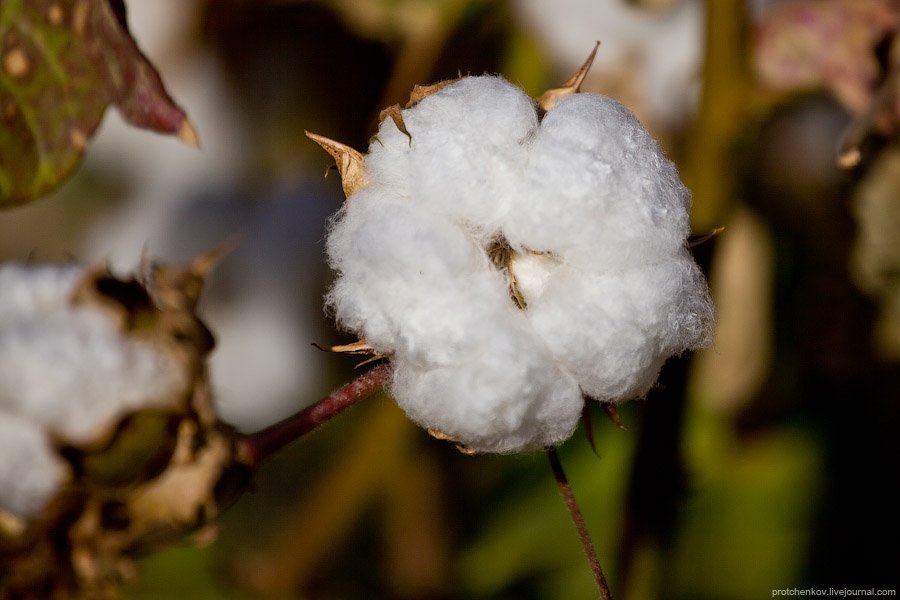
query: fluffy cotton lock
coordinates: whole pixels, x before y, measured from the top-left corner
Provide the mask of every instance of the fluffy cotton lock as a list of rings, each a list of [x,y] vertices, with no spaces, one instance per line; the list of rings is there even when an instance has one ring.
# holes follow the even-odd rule
[[[81,446],[100,440],[116,421],[130,411],[147,408],[171,408],[184,394],[191,380],[184,364],[149,341],[124,334],[114,312],[95,303],[77,302],[73,296],[88,271],[74,265],[30,265],[8,263],[0,265],[0,508],[25,519],[37,514],[66,478],[69,469],[56,450],[59,444]]]
[[[610,403],[645,396],[668,357],[710,343],[715,313],[704,278],[688,252],[690,198],[674,167],[631,113],[619,103],[601,95],[580,93],[561,98],[546,114],[521,90],[499,77],[463,77],[400,112],[400,121],[385,118],[364,159],[367,184],[351,195],[334,220],[326,243],[329,259],[338,276],[326,299],[341,324],[357,333],[378,352],[390,355],[394,367],[393,394],[400,406],[418,423],[479,452],[515,452],[559,444],[573,434],[586,397]]]

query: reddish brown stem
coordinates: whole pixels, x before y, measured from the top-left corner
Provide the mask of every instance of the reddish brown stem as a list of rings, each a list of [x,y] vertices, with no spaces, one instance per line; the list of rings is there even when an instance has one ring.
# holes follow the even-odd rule
[[[253,467],[262,460],[286,445],[328,421],[344,410],[380,389],[391,378],[392,370],[390,363],[386,362],[375,367],[309,407],[289,417],[255,433],[239,436],[235,442],[235,461]]]
[[[555,448],[551,447],[546,450],[554,476],[576,529],[586,555],[599,592],[600,600],[611,600],[611,594],[584,519],[565,474]]]

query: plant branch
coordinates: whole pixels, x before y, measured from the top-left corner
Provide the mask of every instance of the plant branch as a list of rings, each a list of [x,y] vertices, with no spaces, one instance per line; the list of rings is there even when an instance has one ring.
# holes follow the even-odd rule
[[[598,588],[601,600],[611,600],[611,594],[584,519],[565,474],[555,447],[547,448],[547,453],[555,479],[568,509],[589,562],[591,570]]]
[[[281,448],[328,421],[341,412],[380,389],[389,379],[392,373],[392,368],[389,362],[384,362],[346,384],[328,396],[303,410],[289,417],[255,433],[237,436],[235,443],[235,462],[252,467]]]

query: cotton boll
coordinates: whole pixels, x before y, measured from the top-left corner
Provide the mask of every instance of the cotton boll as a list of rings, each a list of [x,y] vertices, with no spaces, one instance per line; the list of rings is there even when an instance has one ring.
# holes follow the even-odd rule
[[[496,233],[499,219],[505,214],[525,159],[528,142],[537,125],[537,116],[534,103],[522,90],[498,77],[484,76],[464,78],[425,98],[411,109],[403,111],[403,117],[411,138],[397,141],[408,145],[412,184],[411,195],[425,206],[471,228],[483,241]]]
[[[67,471],[61,460],[56,457],[45,436],[39,428],[28,421],[7,413],[0,411],[0,500],[0,510],[4,510],[24,519],[32,517],[44,506],[55,493],[65,478]]]
[[[512,245],[538,250],[549,250],[586,267],[588,261],[597,269],[635,266],[671,253],[682,244],[689,230],[689,197],[673,165],[662,153],[656,143],[624,106],[611,99],[593,94],[577,94],[562,99],[544,118],[534,140],[515,206],[503,223],[503,230]]]
[[[714,314],[704,279],[687,251],[689,197],[672,164],[627,109],[609,98],[581,93],[562,98],[539,121],[535,105],[521,91],[497,77],[467,78],[438,90],[402,113],[409,139],[387,118],[366,158],[368,187],[354,193],[335,221],[327,243],[329,259],[339,275],[327,298],[341,324],[359,334],[377,351],[390,354],[394,369],[393,395],[412,419],[477,451],[512,452],[559,444],[570,436],[582,411],[583,393],[603,401],[620,401],[646,394],[666,358],[709,342]]]
[[[177,308],[144,307],[134,281],[123,281],[72,265],[30,265],[11,263],[0,265],[0,508],[28,520],[40,513],[70,474],[57,446],[74,447],[76,452],[107,441],[125,416],[146,409],[160,409],[173,413],[190,410],[194,422],[208,397],[204,394],[192,395],[193,385],[203,375],[185,341],[172,343],[166,317],[186,318]],[[153,288],[161,291],[166,284],[154,279]],[[69,483],[78,488],[77,476]],[[128,477],[128,466],[120,473]],[[187,318],[181,325],[189,327]]]

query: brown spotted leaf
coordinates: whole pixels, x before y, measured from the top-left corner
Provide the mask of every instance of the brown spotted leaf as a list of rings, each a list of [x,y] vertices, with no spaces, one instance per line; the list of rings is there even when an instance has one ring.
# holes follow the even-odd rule
[[[139,127],[175,134],[186,142],[197,145],[197,137],[184,112],[168,95],[158,73],[138,48],[127,29],[123,0],[0,0],[0,209],[23,204],[50,191],[74,170],[108,105],[115,105],[127,121]]]

